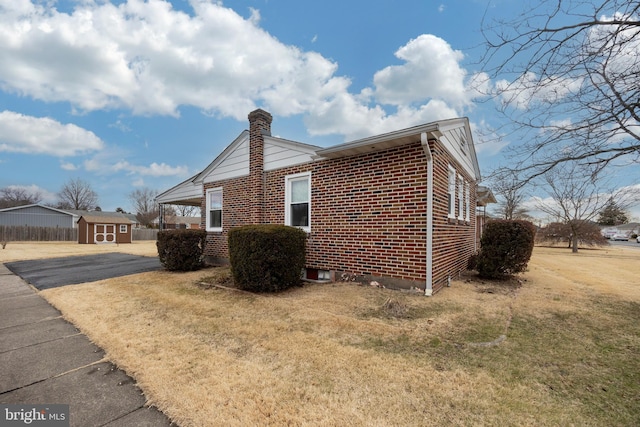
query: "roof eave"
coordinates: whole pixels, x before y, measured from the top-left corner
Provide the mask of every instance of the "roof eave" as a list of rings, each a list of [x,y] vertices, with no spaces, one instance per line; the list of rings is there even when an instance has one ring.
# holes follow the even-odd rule
[[[420,141],[420,135],[425,132],[427,133],[429,138],[437,138],[442,135],[439,129],[440,123],[436,122],[379,135],[373,136],[361,139],[316,151],[316,158],[324,158],[331,159],[379,151],[404,145]]]

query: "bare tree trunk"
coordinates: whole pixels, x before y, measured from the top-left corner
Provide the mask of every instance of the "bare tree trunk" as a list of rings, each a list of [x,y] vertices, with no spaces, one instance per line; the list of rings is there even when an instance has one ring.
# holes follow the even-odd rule
[[[576,234],[575,233],[572,237],[572,253],[577,253],[578,251],[578,235]]]

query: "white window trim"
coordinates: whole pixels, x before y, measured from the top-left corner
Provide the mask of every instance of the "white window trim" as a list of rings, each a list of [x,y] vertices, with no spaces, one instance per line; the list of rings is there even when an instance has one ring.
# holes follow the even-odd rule
[[[465,183],[465,221],[470,223],[470,183],[466,182]]]
[[[309,226],[296,226],[309,234],[311,231],[311,203],[312,205],[311,196],[311,172],[304,172],[285,176],[285,225],[291,226],[291,213],[290,209],[291,197],[291,182],[301,179],[308,179],[308,222]]]
[[[223,226],[222,228],[224,217],[224,206],[223,187],[218,187],[216,188],[206,189],[206,231],[213,232],[223,232]],[[221,227],[212,227],[210,223],[211,222],[210,211],[211,206],[210,205],[210,199],[209,194],[215,192],[220,192],[222,197],[221,222]]]
[[[127,231],[127,225],[125,224],[120,224],[119,227],[119,233],[126,233]]]
[[[455,169],[450,165],[448,166],[447,185],[447,196],[449,201],[449,196],[451,201],[451,205],[449,206],[449,210],[447,214],[448,218],[456,219],[456,211],[455,207],[456,203],[456,188],[457,182]]]
[[[458,220],[463,221],[464,219],[464,180],[461,175],[458,178],[458,185],[457,189],[458,193],[457,195],[458,199]]]

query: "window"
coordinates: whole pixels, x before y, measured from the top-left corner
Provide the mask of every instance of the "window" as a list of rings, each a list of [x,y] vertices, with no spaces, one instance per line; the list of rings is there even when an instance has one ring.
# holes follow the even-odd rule
[[[466,222],[470,222],[470,183],[465,183],[465,220]]]
[[[462,177],[459,177],[458,182],[458,219],[460,220],[464,220],[464,181]]]
[[[126,224],[122,224],[120,225],[119,226],[119,232],[122,233],[127,233],[127,226]]]
[[[311,193],[311,176],[309,172],[302,174],[298,174],[285,177],[286,192],[285,197],[285,225],[300,227],[306,232],[310,232],[310,221],[311,205],[310,201]]]
[[[215,188],[206,190],[206,212],[207,210],[206,227],[206,231],[222,232],[222,221],[223,199],[223,195],[222,188]]]
[[[454,169],[449,165],[448,176],[448,218],[455,218],[455,200],[456,178],[456,173]]]

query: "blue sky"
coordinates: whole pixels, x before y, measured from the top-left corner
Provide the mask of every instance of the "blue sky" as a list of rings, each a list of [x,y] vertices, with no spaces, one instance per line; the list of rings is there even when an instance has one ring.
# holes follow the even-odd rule
[[[476,129],[496,119],[490,103],[477,103],[469,83],[480,71],[478,63],[482,51],[480,29],[482,17],[503,18],[520,12],[520,0],[406,0],[348,1],[242,0],[222,2],[207,0],[136,0],[120,1],[82,0],[70,1],[0,0],[0,188],[17,185],[41,192],[45,203],[53,203],[63,183],[78,177],[92,184],[103,210],[133,209],[126,195],[142,186],[163,191],[205,168],[247,125],[247,113],[258,107],[273,113],[273,135],[324,147],[371,135],[456,116],[468,116]],[[502,148],[511,141],[496,144],[475,138],[481,170],[486,173],[504,161]],[[619,185],[638,184],[638,173],[626,171]]]

